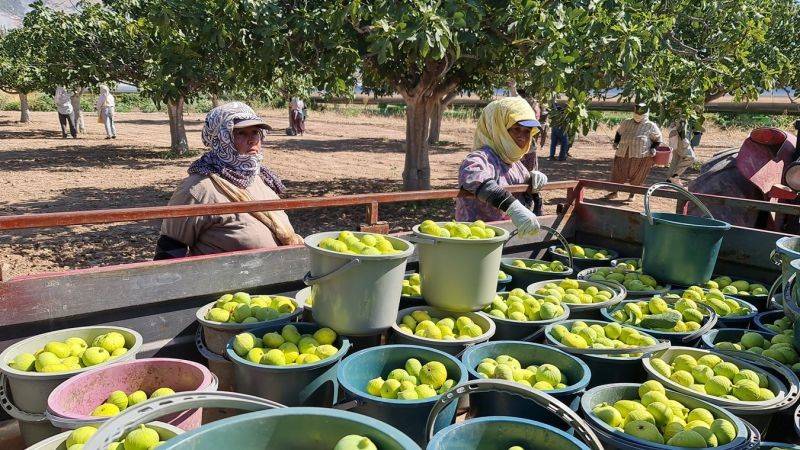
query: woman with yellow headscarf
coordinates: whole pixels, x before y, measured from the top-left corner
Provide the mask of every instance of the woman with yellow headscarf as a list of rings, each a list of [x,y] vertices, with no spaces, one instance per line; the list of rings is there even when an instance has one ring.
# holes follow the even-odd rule
[[[479,119],[474,140],[474,151],[469,154],[462,163],[459,172],[459,184],[462,189],[472,193],[475,197],[460,197],[456,199],[456,219],[460,221],[497,221],[511,219],[521,235],[536,234],[540,227],[537,217],[523,202],[530,203],[530,194],[526,193],[515,196],[506,190],[506,186],[517,184],[531,184],[531,193],[537,193],[547,182],[547,177],[537,170],[528,171],[520,160],[530,151],[532,138],[538,133],[540,125],[531,106],[522,97],[509,97],[493,101],[485,107]]]

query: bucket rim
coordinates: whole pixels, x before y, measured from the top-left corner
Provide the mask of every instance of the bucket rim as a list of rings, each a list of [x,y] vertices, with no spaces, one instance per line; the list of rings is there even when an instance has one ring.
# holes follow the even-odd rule
[[[510,345],[517,345],[521,347],[529,347],[533,350],[544,353],[551,352],[557,353],[570,359],[581,367],[583,374],[580,380],[563,388],[546,391],[546,393],[551,395],[562,394],[569,394],[579,392],[585,389],[589,384],[591,376],[591,371],[587,364],[579,358],[552,346],[531,342],[508,340],[501,340],[499,341],[489,341],[471,346],[466,349],[460,358],[470,375],[476,378],[480,378],[477,371],[472,367],[468,366],[466,361],[472,353],[484,348],[499,344]]]
[[[419,230],[420,224],[412,226],[412,231],[415,237],[418,237],[444,243],[467,244],[493,244],[507,241],[510,237],[510,232],[503,228],[489,224],[485,224],[487,228],[492,228],[496,233],[495,237],[489,238],[475,239],[448,238],[435,236],[424,233]],[[444,221],[440,222],[434,222],[441,227],[443,224],[452,223],[449,221]],[[468,225],[472,222],[455,221],[458,223]]]
[[[446,433],[452,432],[457,429],[464,428],[487,422],[494,422],[509,423],[522,424],[541,429],[556,434],[575,445],[579,450],[590,450],[588,446],[576,437],[564,431],[547,424],[541,422],[523,418],[508,416],[488,416],[468,419],[461,422],[452,424],[439,430],[428,443],[429,446],[438,443],[447,438]]]
[[[640,383],[612,383],[594,387],[586,391],[580,401],[580,408],[592,427],[598,427],[615,438],[622,439],[621,434],[629,442],[640,445],[645,448],[669,450],[676,447],[643,440],[619,431],[604,422],[591,413],[590,402],[599,391],[603,390],[638,389]],[[727,444],[716,447],[724,450],[728,450],[740,447],[750,434],[749,430],[742,419],[738,417],[732,412],[720,406],[704,400],[667,387],[666,393],[680,398],[684,397],[698,402],[708,409],[719,412],[715,416],[723,416],[727,420],[735,424],[737,431],[737,436],[734,440]]]
[[[800,251],[794,249],[789,247],[789,242],[797,241],[798,245],[798,248],[800,248],[800,237],[796,236],[785,236],[780,238],[776,242],[776,247],[777,251],[786,255],[789,255],[793,257],[793,259],[800,258]]]
[[[508,326],[509,325],[515,325],[524,326],[529,325],[532,327],[538,327],[568,319],[571,311],[569,304],[561,302],[561,305],[564,310],[564,314],[551,319],[535,321],[518,321],[507,318],[501,318],[493,316],[485,312],[481,311],[481,313],[490,317],[493,322],[494,320],[496,327],[498,323]],[[506,298],[511,292],[499,292],[495,295],[503,297],[505,294]]]
[[[319,407],[310,407],[300,406],[298,407],[269,409],[241,414],[212,422],[190,431],[185,432],[165,442],[161,447],[168,448],[174,448],[178,446],[184,441],[191,439],[197,434],[216,431],[227,427],[232,424],[276,416],[290,416],[319,417],[339,419],[343,418],[347,421],[364,424],[387,435],[393,439],[406,450],[418,450],[419,446],[404,433],[391,425],[368,416],[350,411]]]
[[[580,286],[587,285],[610,290],[614,294],[610,300],[603,302],[588,304],[570,304],[570,310],[576,312],[582,312],[598,310],[602,310],[602,308],[615,305],[621,302],[627,295],[627,290],[621,285],[613,285],[585,280],[576,279]],[[534,294],[536,290],[548,283],[557,283],[564,280],[564,278],[545,280],[528,285],[525,290],[531,295],[537,298],[542,298],[541,294]]]
[[[751,332],[757,333],[766,339],[768,339],[775,336],[775,334],[755,329],[733,328],[721,328],[719,329],[712,329],[701,337],[702,342],[706,345],[713,349],[715,344],[714,340],[722,331],[735,332],[741,332],[742,336],[744,333]]]
[[[547,325],[544,329],[545,338],[555,347],[563,352],[568,353],[570,348],[554,338],[551,334],[553,327],[557,325],[562,325],[571,329],[571,326],[567,327],[568,324],[571,324],[577,321],[581,321],[589,325],[598,324],[596,325],[604,326],[613,322],[593,319],[568,319],[563,321]],[[632,361],[641,360],[644,356],[644,355],[636,357],[609,356],[600,354],[596,355],[592,354],[593,355],[581,355],[587,357],[615,361]],[[658,342],[657,336],[655,336],[646,331],[644,332],[640,331],[639,333],[656,340]],[[636,347],[630,349],[634,354],[637,347]],[[619,325],[628,326],[621,324]]]
[[[294,297],[280,295],[280,297],[285,297],[291,299],[295,304],[295,309],[292,313],[269,320],[260,322],[248,323],[233,323],[212,321],[205,318],[206,313],[215,306],[216,300],[204,305],[196,311],[195,316],[199,323],[205,328],[224,331],[247,331],[262,326],[269,325],[273,323],[286,322],[290,322],[301,315],[305,306],[304,302],[301,302]],[[275,297],[279,295],[260,294],[271,297]]]
[[[666,212],[653,212],[652,217],[654,223],[663,223],[682,228],[688,228],[705,231],[727,231],[733,226],[726,222],[717,219],[713,219],[705,217],[693,216],[688,216],[691,217],[709,222],[709,224],[688,224],[674,220],[668,218],[687,217],[686,215]],[[649,225],[647,213],[641,212],[638,214],[644,218],[644,224]]]
[[[462,347],[485,341],[491,338],[496,333],[496,325],[491,317],[479,311],[458,313],[427,305],[421,305],[406,308],[398,311],[397,317],[391,326],[392,331],[401,335],[410,340],[417,341],[421,344],[448,347]],[[476,316],[485,319],[488,324],[488,328],[482,335],[470,339],[458,340],[439,340],[403,333],[399,327],[402,317],[410,314],[417,310],[433,311],[447,314],[467,316]]]
[[[651,333],[653,337],[663,336],[667,338],[676,337],[683,337],[688,336],[696,332],[697,330],[683,332],[667,331],[653,330],[642,327],[638,325],[626,324],[617,321],[611,314],[610,310],[606,307],[601,309],[600,312],[602,316],[610,321],[615,322],[621,325],[636,329],[637,331],[642,332]],[[612,306],[618,307],[628,303],[643,301],[643,299],[627,299],[622,301],[617,305]],[[701,326],[707,322],[708,316],[704,315]]]
[[[762,414],[769,414],[774,412],[769,409],[782,402],[786,397],[788,389],[785,383],[769,372],[741,359],[734,362],[737,366],[752,370],[757,373],[763,373],[769,379],[769,386],[777,386],[780,391],[773,399],[755,402],[734,401],[712,396],[686,388],[663,376],[652,367],[651,358],[658,358],[666,352],[682,352],[678,354],[686,354],[699,353],[716,355],[726,362],[732,362],[734,358],[710,349],[705,349],[693,347],[671,346],[669,349],[658,351],[643,357],[642,363],[649,377],[658,381],[673,390],[705,401],[723,408],[730,409],[740,412],[744,411],[751,412],[761,411]]]
[[[58,385],[48,396],[47,403],[47,411],[57,417],[73,420],[84,420],[88,422],[102,422],[109,419],[108,417],[101,417],[72,413],[61,407],[61,405],[55,402],[55,398],[72,386],[83,379],[109,369],[123,366],[140,365],[165,362],[190,366],[202,373],[203,377],[200,386],[191,391],[203,391],[211,385],[213,381],[213,375],[207,367],[194,361],[185,360],[174,358],[145,358],[120,362],[107,366],[98,368],[72,377]]]
[[[42,448],[52,448],[51,446],[56,444],[60,445],[66,442],[67,437],[75,430],[67,430],[40,441],[27,448],[26,450],[38,450]],[[167,433],[172,433],[176,437],[184,433],[185,431],[171,424],[159,421],[153,421],[142,425]]]
[[[761,312],[754,317],[753,321],[758,330],[763,332],[768,333],[775,335],[780,334],[766,328],[765,327],[764,318],[774,315],[778,316],[782,316],[784,315],[783,311],[779,310],[769,310]]]
[[[406,349],[429,354],[434,353],[439,359],[448,359],[458,367],[460,372],[458,380],[451,378],[455,381],[453,388],[467,381],[468,377],[468,371],[462,362],[454,356],[440,350],[434,348],[417,345],[403,344],[391,344],[374,347],[371,347],[361,350],[350,355],[343,359],[337,368],[337,380],[344,389],[355,395],[377,402],[383,402],[393,406],[406,407],[411,407],[435,403],[445,394],[438,394],[435,396],[424,399],[407,400],[389,399],[371,395],[364,388],[354,386],[347,377],[344,376],[344,372],[348,366],[366,354],[373,352],[386,352],[398,349]],[[433,359],[429,357],[426,359]]]
[[[644,291],[639,291],[627,290],[628,295],[639,297],[665,294],[672,289],[672,285],[665,282],[661,289]],[[606,269],[615,267],[612,263],[612,266],[591,267],[582,270],[577,274],[578,280],[593,281],[588,279],[589,276],[601,269]],[[613,281],[605,281],[605,283],[612,283],[624,287],[624,284],[611,280]],[[618,261],[617,259],[612,261]]]
[[[758,314],[758,309],[748,301],[738,297],[726,294],[723,294],[724,297],[734,301],[743,307],[747,308],[751,312],[747,315],[733,316],[732,315],[726,316],[718,316],[720,321],[730,321],[743,320],[745,319],[750,320]],[[672,289],[666,293],[669,294],[673,294],[682,295],[687,289]],[[710,289],[703,289],[706,294]]]
[[[337,339],[340,343],[337,353],[329,357],[313,363],[312,364],[275,366],[276,365],[265,365],[254,363],[238,355],[233,348],[233,343],[235,336],[230,339],[226,345],[226,358],[236,365],[240,365],[245,366],[251,369],[267,372],[306,371],[328,366],[338,363],[344,356],[349,349],[350,343],[348,338],[337,333]],[[292,323],[275,324],[246,331],[258,336],[260,334],[274,331],[288,325],[294,325],[300,331],[312,328],[317,329],[326,328],[315,323],[307,322],[296,322]]]
[[[542,274],[551,274],[555,276],[567,276],[572,275],[574,271],[573,268],[567,267],[565,265],[565,270],[560,272],[539,271],[531,269],[524,269],[511,265],[510,261],[519,260],[526,262],[548,263],[553,261],[546,261],[541,259],[529,258],[517,258],[501,257],[501,269],[519,271],[523,273]]]
[[[598,250],[603,250],[609,253],[608,258],[602,259],[598,259],[586,257],[574,256],[573,254],[573,259],[577,261],[585,262],[589,261],[600,262],[609,262],[620,257],[617,251],[607,248],[599,247],[595,246],[590,248]],[[566,258],[567,256],[555,252],[556,248],[562,248],[556,245],[548,246],[547,252],[551,254]]]
[[[132,329],[118,326],[92,325],[90,326],[76,327],[56,330],[31,336],[14,343],[0,353],[0,371],[10,378],[21,379],[32,377],[39,380],[51,380],[66,379],[91,370],[135,358],[143,344],[143,335]],[[79,330],[96,330],[101,334],[114,331],[133,336],[135,342],[126,353],[116,358],[107,360],[99,364],[74,370],[59,372],[48,372],[22,371],[12,368],[9,364],[19,352],[19,348],[34,340],[41,339],[45,337],[77,332]]]
[[[414,244],[406,240],[393,235],[377,233],[371,233],[356,231],[343,230],[341,231],[334,231],[315,233],[303,238],[303,242],[306,248],[311,252],[346,260],[350,260],[357,258],[372,261],[403,259],[408,258],[414,251]],[[398,253],[374,255],[350,254],[336,252],[318,247],[318,243],[325,238],[331,237],[335,239],[343,231],[348,231],[357,236],[370,235],[380,235],[391,241],[396,241],[406,245],[406,249],[402,250]]]

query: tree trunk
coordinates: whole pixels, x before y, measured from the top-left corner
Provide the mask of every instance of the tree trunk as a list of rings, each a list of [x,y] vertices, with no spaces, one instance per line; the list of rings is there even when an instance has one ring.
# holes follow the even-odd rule
[[[27,95],[27,93],[18,93],[20,104],[20,123],[29,123],[30,121],[29,105]]]
[[[440,141],[441,122],[442,122],[444,112],[449,106],[455,98],[457,94],[456,92],[451,92],[445,96],[441,101],[434,104],[431,110],[430,117],[431,122],[429,131],[428,144],[433,145]]]
[[[216,108],[222,104],[218,96],[216,95],[211,95],[211,97],[212,107]]]
[[[70,101],[73,108],[73,120],[75,124],[78,133],[85,133],[85,126],[83,114],[80,101],[85,88],[79,87],[76,92],[73,93],[70,98]]]
[[[184,124],[183,113],[185,98],[181,97],[176,101],[170,100],[166,102],[168,111],[171,140],[171,150],[174,154],[183,155],[187,153],[189,148]]]
[[[411,97],[406,99],[406,146],[405,165],[403,174],[404,190],[408,191],[415,190],[430,190],[430,168],[429,161],[428,134],[432,111],[435,103],[439,103],[438,100]]]

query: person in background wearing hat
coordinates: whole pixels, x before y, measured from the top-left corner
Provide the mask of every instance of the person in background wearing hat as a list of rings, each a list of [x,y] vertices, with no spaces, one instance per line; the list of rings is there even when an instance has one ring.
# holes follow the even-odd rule
[[[521,235],[532,235],[538,233],[540,225],[536,216],[530,209],[533,193],[537,193],[547,182],[547,176],[537,170],[528,171],[521,160],[530,149],[532,139],[538,131],[540,124],[535,118],[535,113],[527,101],[520,97],[507,97],[492,102],[484,108],[479,119],[474,139],[474,151],[467,155],[459,170],[459,187],[475,196],[456,198],[456,220],[469,222],[477,220],[490,221],[511,220]],[[516,184],[531,184],[530,192],[513,195],[505,187]]]
[[[662,142],[662,134],[657,124],[649,120],[647,107],[644,103],[640,103],[635,106],[633,117],[625,120],[621,123],[615,136],[613,147],[615,151],[611,176],[611,181],[615,183],[628,183],[632,185],[642,185],[649,173],[653,165],[653,158],[656,149]],[[617,193],[613,192],[605,198],[612,199],[617,198]],[[629,193],[628,201],[633,198],[635,194]]]
[[[279,177],[263,165],[262,141],[268,125],[248,106],[239,102],[232,102],[214,108],[207,114],[202,134],[203,143],[210,149],[188,168],[189,176],[183,180],[169,201],[168,205],[190,205],[279,199],[285,188]],[[296,234],[285,211],[257,212],[211,215],[165,219],[162,224],[160,237],[157,243],[155,259],[162,259],[299,244],[304,240]]]
[[[69,133],[73,139],[77,138],[77,133],[73,117],[73,108],[71,102],[71,98],[64,86],[58,86],[55,91],[54,100],[57,110],[62,136],[63,140],[67,138],[67,132],[66,128],[68,123],[69,129]]]

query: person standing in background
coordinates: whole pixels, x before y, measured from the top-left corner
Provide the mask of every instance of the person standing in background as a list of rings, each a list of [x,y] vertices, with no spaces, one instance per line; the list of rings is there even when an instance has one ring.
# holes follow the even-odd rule
[[[649,120],[649,112],[646,104],[640,103],[635,106],[633,117],[621,122],[614,139],[613,147],[615,151],[612,168],[611,181],[615,183],[626,183],[637,186],[643,185],[654,163],[655,150],[663,141],[661,131],[657,124]],[[617,192],[613,192],[605,198],[614,200],[617,196]],[[628,200],[633,199],[634,194],[630,192]]]
[[[54,100],[57,110],[62,135],[62,139],[66,139],[67,136],[66,127],[68,123],[70,135],[73,139],[77,138],[77,133],[73,117],[73,108],[71,102],[71,97],[63,86],[58,86],[55,91]]]
[[[290,107],[290,124],[293,135],[303,135],[305,128],[306,107],[303,101],[297,97],[295,97],[291,100]]]
[[[116,139],[116,132],[114,120],[115,104],[115,98],[106,85],[100,85],[99,89],[100,91],[96,106],[100,120],[104,124],[107,136],[105,139]]]
[[[553,108],[554,112],[554,121],[551,125],[551,138],[549,160],[556,160],[555,153],[557,146],[561,146],[558,157],[558,161],[566,161],[570,146],[570,142],[569,137],[565,129],[563,129],[559,123],[563,109],[562,105],[555,104]]]
[[[680,179],[683,174],[696,160],[696,156],[689,138],[688,127],[685,120],[677,120],[669,125],[669,145],[672,150],[672,159],[668,170],[669,175],[667,181],[682,186],[683,184]]]

